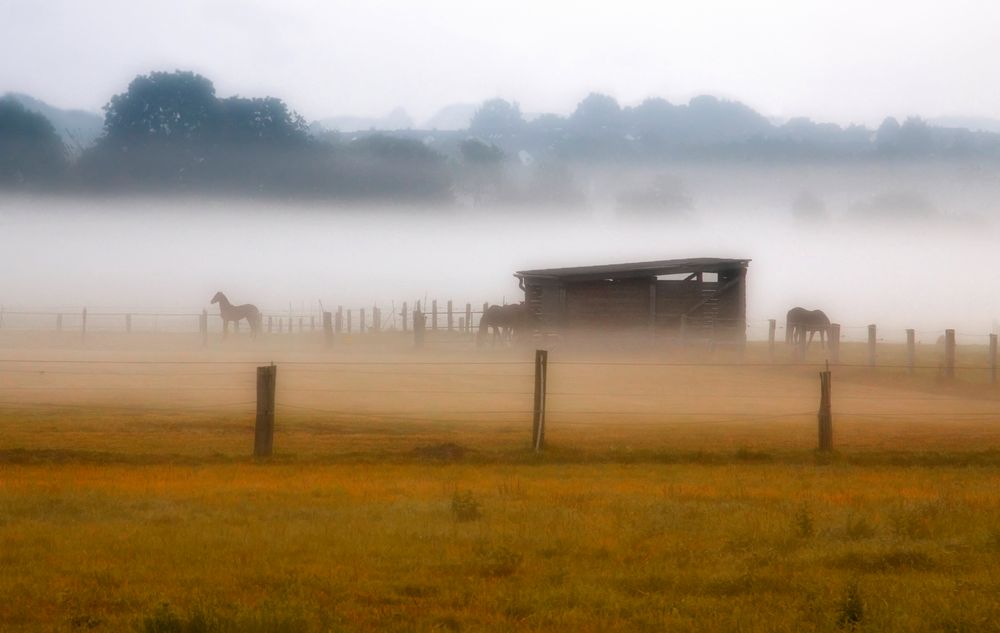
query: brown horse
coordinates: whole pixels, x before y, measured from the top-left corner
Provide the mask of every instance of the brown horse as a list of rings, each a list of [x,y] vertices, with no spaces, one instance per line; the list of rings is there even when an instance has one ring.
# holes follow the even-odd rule
[[[809,310],[799,307],[794,307],[786,314],[786,343],[800,344],[804,341],[807,348],[813,339],[814,334],[818,332],[821,338],[821,346],[825,347],[827,334],[832,322],[822,310]],[[805,340],[808,333],[808,341]]]
[[[227,337],[229,321],[234,323],[234,330],[238,331],[238,324],[240,320],[245,319],[247,320],[251,330],[251,337],[256,337],[259,331],[261,322],[261,316],[257,307],[251,304],[245,304],[236,306],[232,305],[224,294],[220,291],[213,296],[211,303],[213,304],[218,303],[220,307],[220,314],[223,321],[223,334]]]
[[[492,305],[487,308],[480,319],[477,340],[478,347],[483,346],[491,328],[493,332],[492,346],[496,344],[497,338],[503,343],[512,343],[517,332],[524,328],[527,314],[524,302],[517,304],[501,305]]]

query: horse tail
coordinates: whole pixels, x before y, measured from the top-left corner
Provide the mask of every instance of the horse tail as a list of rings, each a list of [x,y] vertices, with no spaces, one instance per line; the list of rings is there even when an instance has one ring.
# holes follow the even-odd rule
[[[492,315],[491,307],[487,307],[480,318],[477,335],[477,346],[481,347],[484,343],[488,333],[488,330],[491,324],[491,313]]]

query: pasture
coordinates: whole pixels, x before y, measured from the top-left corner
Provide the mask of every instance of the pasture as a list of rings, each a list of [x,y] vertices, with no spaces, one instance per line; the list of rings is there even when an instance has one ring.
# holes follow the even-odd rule
[[[0,339],[0,617],[4,630],[287,631],[374,631],[845,630],[996,631],[1000,617],[1000,389],[989,383],[985,346],[961,345],[956,379],[948,381],[937,368],[940,346],[921,345],[917,372],[903,370],[903,346],[880,345],[880,369],[864,368],[865,345],[844,342],[833,376],[834,453],[815,452],[821,351],[814,346],[805,365],[790,364],[783,345],[773,365],[764,343],[752,343],[747,353],[649,350],[629,357],[550,351],[546,450],[531,452],[532,350],[469,351],[458,336],[419,354],[396,332],[342,339],[328,352],[307,333],[198,347],[195,336],[95,334],[85,343],[4,331]],[[275,456],[265,462],[252,460],[255,366],[273,361],[278,366]]]

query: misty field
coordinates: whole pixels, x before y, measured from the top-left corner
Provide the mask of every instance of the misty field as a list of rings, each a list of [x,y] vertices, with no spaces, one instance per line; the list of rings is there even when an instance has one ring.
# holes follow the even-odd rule
[[[552,351],[546,452],[529,452],[531,371],[527,352],[501,351],[476,356],[445,353],[422,357],[365,348],[342,350],[323,363],[295,347],[195,352],[148,344],[142,353],[98,340],[85,350],[8,348],[4,353],[0,435],[0,617],[4,630],[276,631],[727,630],[823,630],[983,631],[1000,628],[1000,395],[981,370],[985,350],[963,345],[958,380],[944,381],[933,365],[939,349],[921,345],[921,370],[911,376],[897,366],[903,350],[883,345],[880,371],[854,366],[864,350],[845,344],[846,366],[834,368],[835,454],[816,454],[817,367],[769,365],[759,343],[746,356],[672,357],[670,364],[617,358],[583,359]],[[276,456],[266,463],[252,461],[254,366],[264,354],[279,364]]]

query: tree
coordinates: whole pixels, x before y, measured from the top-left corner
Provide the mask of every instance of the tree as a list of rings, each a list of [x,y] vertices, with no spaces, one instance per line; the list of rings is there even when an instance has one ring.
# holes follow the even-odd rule
[[[620,106],[614,98],[598,93],[591,93],[579,103],[570,118],[570,122],[580,133],[600,136],[612,132],[618,131],[622,123],[622,112]]]
[[[66,165],[66,149],[51,123],[42,115],[28,110],[19,102],[11,97],[2,97],[0,101],[0,184],[20,184],[50,181],[63,175]]]
[[[524,121],[519,106],[516,102],[508,102],[502,99],[496,98],[484,102],[473,116],[469,126],[469,132],[489,138],[497,138],[512,135],[521,131],[524,126]]]
[[[122,146],[157,141],[181,142],[204,141],[214,135],[220,127],[221,111],[212,82],[200,75],[187,71],[154,72],[136,77],[129,85],[126,92],[113,96],[105,108],[105,136],[102,142]]]
[[[463,179],[469,192],[472,196],[475,204],[480,204],[485,200],[499,197],[504,188],[503,151],[495,145],[486,143],[478,139],[470,138],[462,141],[459,146],[465,169],[465,175]]]
[[[224,141],[230,143],[261,143],[275,145],[293,145],[305,142],[308,135],[308,129],[303,117],[290,110],[282,100],[274,97],[254,98],[230,97],[220,101],[222,127],[220,137]]]

